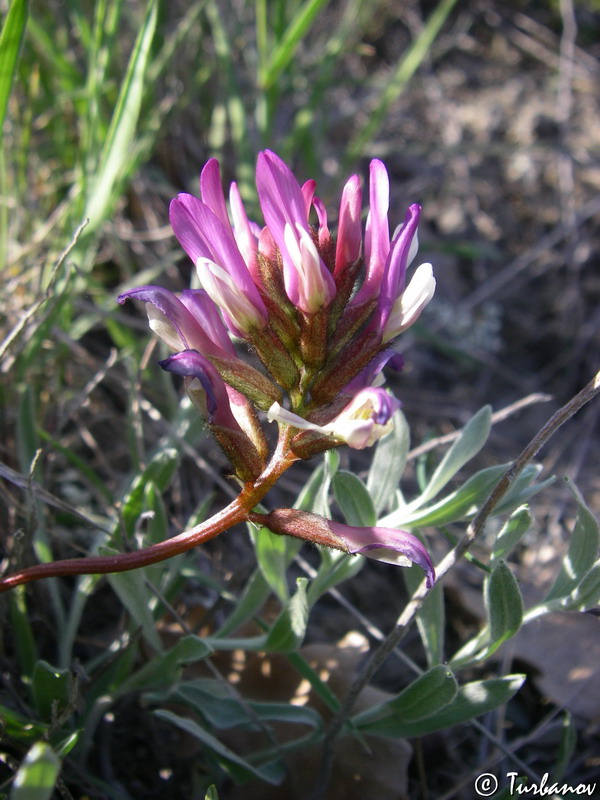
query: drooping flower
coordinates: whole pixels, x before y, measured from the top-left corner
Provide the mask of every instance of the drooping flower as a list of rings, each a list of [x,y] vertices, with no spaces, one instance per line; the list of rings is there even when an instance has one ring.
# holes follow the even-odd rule
[[[252,521],[264,525],[276,534],[289,535],[323,546],[341,550],[347,553],[360,555],[398,566],[406,567],[416,564],[425,571],[427,588],[431,588],[435,580],[435,570],[428,552],[418,537],[406,531],[377,526],[367,527],[352,526],[332,521],[313,513],[286,508],[279,508],[266,515],[254,513],[249,516]]]
[[[241,478],[248,481],[256,480],[265,467],[266,445],[262,432],[256,423],[256,418],[245,397],[225,383],[217,370],[207,358],[193,350],[186,350],[175,354],[160,362],[163,369],[183,376],[187,393]]]
[[[211,425],[217,425],[234,430],[241,430],[232,412],[226,385],[215,368],[209,360],[195,350],[183,350],[159,362],[161,367],[167,371],[183,376],[186,380],[186,390],[195,404],[199,409],[203,418]]]
[[[332,521],[328,521],[328,525],[334,534],[344,541],[349,553],[361,555],[394,565],[407,567],[414,563],[421,567],[425,571],[428,589],[432,587],[435,580],[435,571],[429,555],[425,547],[417,537],[409,532],[391,528],[377,526],[369,527],[350,526]]]
[[[277,421],[306,431],[310,431],[331,437],[339,443],[345,443],[355,449],[362,449],[373,444],[388,433],[393,428],[392,415],[401,406],[398,400],[381,388],[367,387],[358,392],[355,396],[331,422],[321,426],[281,407],[279,403],[274,403],[268,411],[268,421]]]

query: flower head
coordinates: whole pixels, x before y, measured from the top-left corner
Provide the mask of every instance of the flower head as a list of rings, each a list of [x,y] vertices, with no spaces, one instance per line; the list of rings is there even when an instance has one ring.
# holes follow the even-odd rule
[[[361,220],[362,193],[360,177],[352,174],[342,189],[336,234],[312,178],[300,184],[284,160],[267,149],[257,156],[256,187],[264,224],[249,220],[236,183],[232,183],[226,200],[218,162],[211,158],[201,171],[199,197],[182,192],[170,204],[170,217],[174,233],[194,264],[203,289],[175,295],[159,287],[142,287],[125,292],[119,299],[136,298],[146,302],[151,327],[179,356],[165,362],[172,371],[189,370],[200,406],[209,420],[227,406],[216,401],[217,393],[227,395],[231,413],[262,452],[267,447],[255,409],[268,411],[268,418],[297,429],[288,442],[295,457],[306,458],[342,443],[359,450],[372,445],[391,430],[399,402],[383,388],[383,368],[389,361],[397,366],[401,358],[391,347],[392,340],[413,324],[434,293],[435,285],[431,264],[420,265],[409,282],[406,273],[417,251],[420,205],[410,205],[403,221],[390,236],[390,180],[383,162],[374,158],[369,167],[368,208],[364,230]],[[268,375],[239,359],[227,332],[246,341],[265,366]]]

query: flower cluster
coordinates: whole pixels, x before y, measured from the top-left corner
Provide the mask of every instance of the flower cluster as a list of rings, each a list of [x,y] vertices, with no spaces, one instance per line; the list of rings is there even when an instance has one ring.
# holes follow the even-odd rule
[[[248,218],[236,184],[232,182],[226,204],[218,162],[209,159],[200,176],[200,197],[181,193],[170,205],[170,219],[175,235],[194,264],[201,289],[186,290],[178,296],[159,286],[142,286],[120,295],[120,304],[131,298],[146,302],[150,327],[175,353],[160,363],[163,368],[184,376],[187,391],[245,486],[257,480],[267,466],[269,449],[258,412],[266,412],[268,421],[278,421],[293,458],[307,458],[343,443],[358,449],[370,446],[389,431],[399,402],[381,386],[381,370],[391,360],[397,364],[400,356],[390,347],[393,339],[413,324],[435,291],[431,264],[421,264],[407,283],[407,270],[416,253],[420,206],[410,205],[403,222],[391,236],[388,222],[389,180],[384,164],[375,159],[370,164],[368,213],[363,234],[361,181],[355,174],[346,182],[341,195],[336,236],[331,234],[325,205],[315,194],[316,184],[312,179],[300,185],[286,164],[268,149],[258,155],[256,178],[258,196],[265,223],[262,227]],[[231,339],[244,340],[264,365],[264,372],[238,356]]]

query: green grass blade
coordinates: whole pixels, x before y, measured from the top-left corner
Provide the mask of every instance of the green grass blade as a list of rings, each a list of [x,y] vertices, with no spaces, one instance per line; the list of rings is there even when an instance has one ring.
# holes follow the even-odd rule
[[[156,27],[157,17],[157,0],[150,0],[144,20],[128,65],[126,75],[121,88],[97,171],[97,176],[88,194],[84,214],[90,221],[87,233],[94,233],[104,221],[116,196],[116,188],[126,172],[130,161],[130,150],[134,137],[140,113],[151,47]]]
[[[428,18],[421,32],[399,63],[386,88],[382,93],[377,107],[370,112],[367,122],[350,143],[346,155],[346,165],[351,164],[364,153],[365,149],[374,137],[381,126],[392,104],[403,92],[408,83],[427,56],[433,43],[457,0],[442,0]]]
[[[6,17],[0,38],[0,141],[2,141],[2,133],[6,112],[18,61],[19,53],[28,15],[28,0],[13,0]]]
[[[328,0],[306,0],[288,26],[281,41],[274,51],[263,73],[259,76],[262,87],[267,89],[274,85],[283,71],[292,60],[299,44],[310,28],[316,17],[326,4]]]
[[[209,142],[215,152],[220,152],[225,144],[227,135],[226,118],[229,123],[231,137],[236,150],[237,159],[236,176],[242,196],[252,196],[254,183],[254,163],[255,155],[251,146],[251,138],[247,120],[248,116],[236,76],[234,54],[231,47],[231,39],[222,22],[222,14],[217,3],[207,3],[206,12],[211,28],[218,65],[218,72],[224,76],[220,94],[223,99],[215,100]]]

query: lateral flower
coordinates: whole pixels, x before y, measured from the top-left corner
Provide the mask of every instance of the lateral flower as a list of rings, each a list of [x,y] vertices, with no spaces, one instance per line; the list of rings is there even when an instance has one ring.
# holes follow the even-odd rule
[[[435,580],[435,571],[430,557],[424,545],[416,536],[406,531],[384,527],[361,527],[345,525],[332,521],[328,521],[328,526],[346,545],[349,553],[361,555],[386,563],[398,566],[407,567],[414,563],[421,567],[425,571],[427,588],[431,588]]]
[[[392,415],[400,406],[399,401],[382,388],[368,387],[359,391],[354,397],[332,421],[324,425],[317,424],[281,407],[280,403],[274,403],[270,408],[267,415],[269,421],[277,421],[305,431],[309,431],[332,437],[340,443],[344,443],[355,449],[363,449],[373,444],[393,429]]]
[[[254,413],[245,398],[225,383],[211,362],[197,351],[186,350],[175,354],[160,362],[160,366],[166,370],[183,376],[186,390],[190,398],[206,422],[208,427],[231,462],[240,478],[245,481],[255,481],[265,467],[266,444],[263,439],[261,430],[256,424]]]
[[[235,351],[216,307],[205,291],[199,290],[184,290],[180,297],[165,288],[150,285],[135,288],[122,293],[117,299],[121,305],[129,299],[139,300],[145,303],[148,316],[149,326],[153,332],[175,351],[186,349],[195,349],[207,355],[215,355],[236,357]]]
[[[425,572],[427,588],[431,588],[435,580],[435,570],[427,549],[416,536],[406,531],[377,526],[369,527],[350,526],[326,519],[316,514],[282,507],[266,515],[254,513],[249,514],[251,521],[263,525],[276,534],[293,536],[319,545],[370,558],[397,566],[406,567],[416,564]]]

